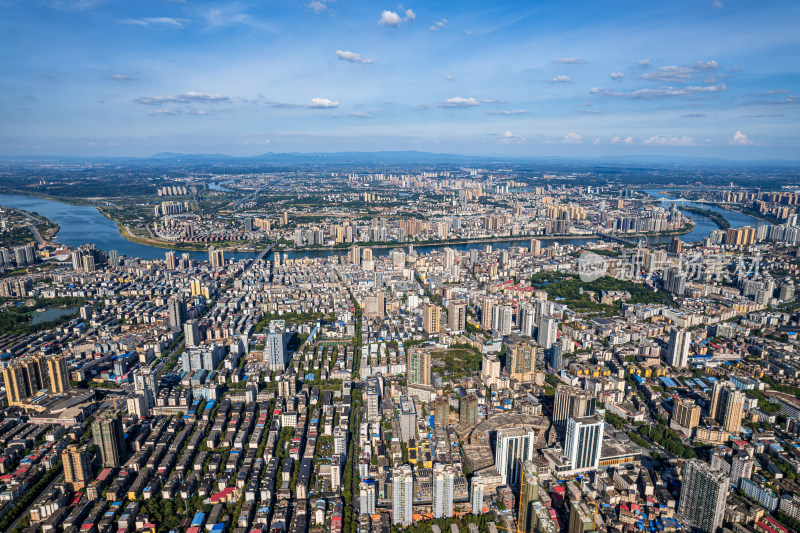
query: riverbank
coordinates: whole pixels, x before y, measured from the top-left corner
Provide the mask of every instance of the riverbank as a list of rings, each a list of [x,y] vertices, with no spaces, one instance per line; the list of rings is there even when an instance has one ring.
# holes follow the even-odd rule
[[[679,210],[707,217],[713,221],[721,230],[726,230],[732,226],[725,217],[718,213],[713,211],[690,206],[678,206]]]

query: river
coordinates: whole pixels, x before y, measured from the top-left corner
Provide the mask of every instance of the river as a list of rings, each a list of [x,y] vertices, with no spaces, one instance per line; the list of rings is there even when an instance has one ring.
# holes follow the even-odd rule
[[[55,222],[60,228],[55,240],[67,246],[74,247],[91,242],[104,251],[117,250],[120,255],[145,259],[163,259],[168,249],[145,245],[129,241],[121,235],[115,223],[102,215],[96,208],[89,206],[77,206],[39,198],[15,194],[0,194],[0,205],[37,213]],[[459,251],[482,249],[489,244],[495,249],[505,249],[516,246],[528,247],[530,239],[515,240],[480,243],[466,243],[446,245],[431,245],[415,244],[415,250],[422,252],[428,252],[448,246]],[[685,204],[716,211],[724,215],[733,227],[754,226],[761,222],[752,217],[732,211],[693,202],[684,202]],[[717,226],[709,218],[693,214],[687,214],[697,224],[693,231],[680,237],[686,242],[698,242]],[[324,257],[334,254],[345,254],[347,249],[292,251],[283,252],[290,258],[301,257]],[[565,244],[582,245],[595,240],[584,238],[545,240],[543,244],[554,242]],[[225,252],[226,259],[244,259],[254,257],[255,253],[241,252]],[[207,252],[175,250],[176,254],[189,253],[194,260],[207,260]],[[659,193],[656,188],[644,191],[661,200],[666,207],[672,197]],[[671,242],[672,236],[650,237],[649,242],[654,244]],[[391,248],[373,248],[373,256],[386,256]]]
[[[661,193],[658,189],[646,189],[645,192],[659,200],[663,207],[667,208],[678,199],[679,207],[682,206],[694,207],[719,213],[729,222],[732,228],[737,228],[747,226],[755,227],[761,223],[766,223],[751,216],[741,213],[698,202],[693,202],[685,200],[681,200],[673,196]],[[708,217],[691,213],[683,212],[684,216],[689,216],[695,223],[695,228],[687,234],[680,236],[681,240],[688,242],[698,242],[709,235],[711,231],[719,229],[715,222]],[[651,242],[659,242],[655,240]]]

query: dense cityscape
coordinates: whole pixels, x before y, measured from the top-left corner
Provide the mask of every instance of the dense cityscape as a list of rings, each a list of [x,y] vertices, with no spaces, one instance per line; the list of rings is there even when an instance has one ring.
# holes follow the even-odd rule
[[[381,3],[340,0],[0,0],[0,453],[0,533],[800,533],[800,1],[674,0],[668,2],[521,0]]]
[[[363,532],[426,531],[612,532],[623,531],[787,532],[799,526],[800,419],[797,302],[800,191],[773,179],[754,189],[742,178],[711,191],[660,177],[641,183],[592,171],[487,169],[478,166],[374,172],[294,171],[199,173],[187,168],[143,183],[135,196],[118,195],[107,178],[60,179],[36,162],[33,173],[5,168],[9,194],[2,194],[1,345],[4,393],[0,433],[0,530],[9,531]],[[62,210],[83,209],[72,189],[94,198],[120,245],[142,248],[102,249],[86,232],[70,234]],[[169,243],[138,239],[125,230],[135,226],[159,234],[170,228]],[[792,170],[775,171],[790,181]]]

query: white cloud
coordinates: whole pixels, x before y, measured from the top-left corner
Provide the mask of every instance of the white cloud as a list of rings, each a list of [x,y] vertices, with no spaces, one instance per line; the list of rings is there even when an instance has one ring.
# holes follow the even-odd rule
[[[445,100],[439,103],[439,107],[448,108],[463,108],[476,106],[480,105],[480,102],[474,98],[453,97]]]
[[[368,64],[373,62],[372,60],[363,58],[360,54],[354,52],[348,51],[338,50],[335,52],[337,57],[341,60],[353,63],[357,63]]]
[[[640,66],[646,68],[651,66],[651,61],[649,58],[647,59],[638,60],[637,63]]]
[[[503,135],[498,139],[498,143],[505,144],[520,144],[525,143],[526,139],[522,136],[514,133],[510,131],[505,131]]]
[[[370,113],[354,111],[348,114],[349,116],[359,118],[371,118],[371,114]]]
[[[313,98],[307,106],[309,108],[315,109],[328,108],[334,108],[339,106],[339,102],[335,101],[325,98]]]
[[[445,75],[444,78],[450,81],[453,81],[455,79],[454,76],[450,75]]]
[[[154,96],[150,97],[140,97],[134,100],[135,103],[147,105],[161,105],[165,103],[213,103],[230,102],[230,97],[218,94],[212,94],[190,91],[179,95]]]
[[[665,86],[655,89],[641,89],[629,92],[619,92],[608,89],[593,88],[590,92],[594,94],[635,99],[652,99],[676,97],[685,97],[720,92],[728,89],[724,83],[719,84],[707,86],[689,86],[682,88],[677,88],[669,86]]]
[[[565,135],[561,142],[567,144],[581,144],[583,141],[583,137],[579,134],[572,132]]]
[[[440,19],[442,20],[436,22],[428,28],[430,29],[428,30],[435,31],[442,29],[446,26],[447,20],[448,19]]]
[[[628,144],[632,144],[633,142],[633,138],[631,137],[622,138],[619,136],[613,136],[610,141],[613,144],[621,144],[619,143]]]
[[[699,61],[687,66],[662,66],[653,71],[640,76],[641,79],[672,83],[681,83],[686,81],[699,73],[715,69],[719,66],[717,62],[713,61],[701,62]]]
[[[625,74],[622,72],[613,72],[609,74],[610,79],[619,80],[624,78]]]
[[[548,81],[546,82],[553,83],[563,83],[572,82],[572,80],[570,76],[564,75],[558,75],[554,77],[546,80]]]
[[[484,114],[491,115],[502,115],[507,116],[525,114],[527,111],[520,109],[516,110],[504,110],[492,111],[488,111]]]
[[[553,60],[553,63],[562,64],[582,64],[586,62],[581,58],[573,57],[569,57],[567,58],[560,58]]]
[[[134,19],[132,18],[124,19],[119,21],[120,23],[125,24],[136,25],[144,27],[155,26],[182,28],[186,22],[193,22],[188,19],[168,17],[151,17],[149,18]]]
[[[404,11],[401,9],[402,16],[398,12],[387,10],[383,11],[379,19],[378,24],[383,26],[396,27],[400,25],[401,23],[415,20],[416,16],[413,10],[409,9]]]
[[[319,14],[323,12],[327,9],[327,4],[323,1],[318,0],[314,0],[307,4],[306,3],[306,7],[313,11],[314,13]]]
[[[736,131],[733,137],[728,144],[741,146],[750,145],[754,145],[755,143],[749,139],[747,135],[740,131]]]
[[[126,81],[133,80],[134,78],[130,76],[126,75],[116,74],[114,74],[110,76],[113,80],[122,81]]]
[[[687,136],[677,137],[672,137],[664,135],[656,135],[644,140],[643,144],[647,145],[662,146],[692,146],[696,144],[692,138]]]
[[[161,109],[157,109],[150,113],[151,116],[172,116],[180,114],[179,112],[172,110],[164,108],[159,108]]]

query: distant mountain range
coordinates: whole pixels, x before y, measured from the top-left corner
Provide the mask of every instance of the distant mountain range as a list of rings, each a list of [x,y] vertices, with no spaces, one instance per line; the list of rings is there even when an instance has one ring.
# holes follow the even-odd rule
[[[664,166],[683,165],[724,166],[800,166],[800,160],[764,160],[740,161],[709,157],[694,157],[640,154],[623,156],[614,155],[590,157],[540,156],[497,156],[450,154],[415,151],[387,151],[365,152],[302,153],[298,152],[280,153],[270,152],[253,156],[235,156],[224,154],[189,154],[164,152],[142,157],[95,157],[73,156],[0,156],[0,161],[12,162],[37,161],[84,161],[142,163],[174,162],[187,164],[232,163],[240,162],[244,164],[261,163],[303,165],[403,164],[515,164],[548,163],[562,165],[616,165],[655,164]]]

